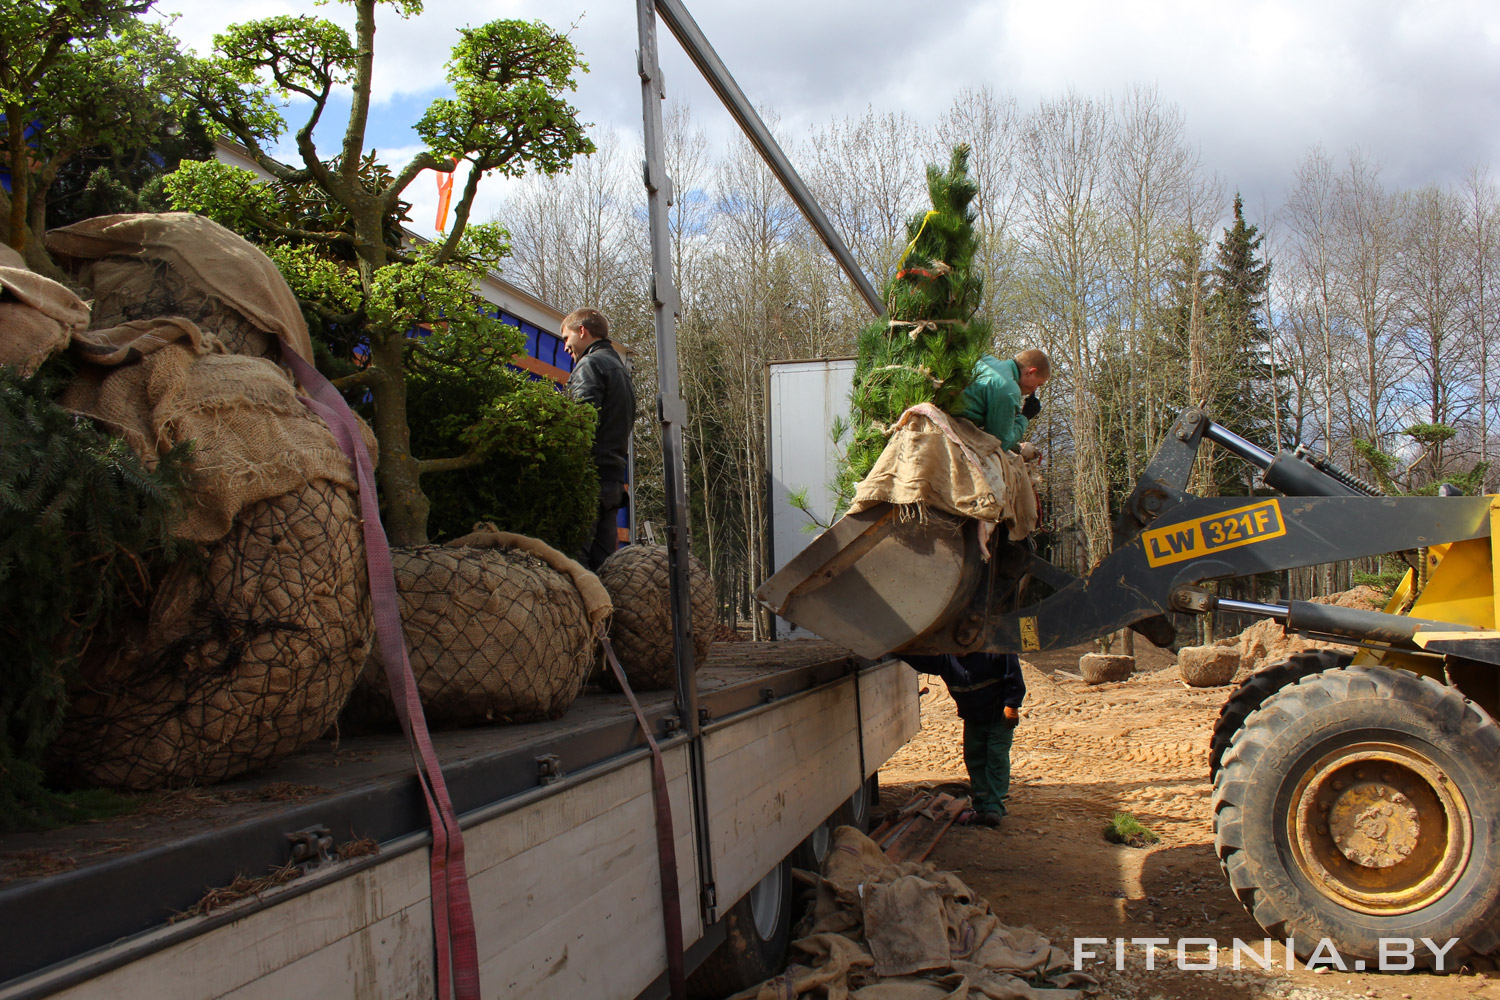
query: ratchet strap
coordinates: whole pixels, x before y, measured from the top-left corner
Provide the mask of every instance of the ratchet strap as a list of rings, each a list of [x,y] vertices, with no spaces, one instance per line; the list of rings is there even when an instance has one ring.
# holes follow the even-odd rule
[[[671,809],[662,754],[645,716],[607,637],[600,639],[606,660],[629,703],[651,751],[653,795],[656,821],[656,838],[660,872],[660,881],[670,995],[673,1000],[685,1000],[686,996],[683,932]]]
[[[412,750],[429,816],[433,840],[430,863],[432,913],[436,959],[437,1000],[480,1000],[476,936],[465,865],[462,835],[427,728],[404,639],[388,541],[380,521],[372,467],[356,418],[339,392],[312,365],[283,343],[282,359],[311,397],[301,402],[326,422],[356,472],[376,633],[395,709]]]

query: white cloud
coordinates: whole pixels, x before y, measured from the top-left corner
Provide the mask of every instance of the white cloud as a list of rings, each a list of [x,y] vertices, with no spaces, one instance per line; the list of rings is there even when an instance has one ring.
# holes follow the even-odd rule
[[[1357,144],[1384,162],[1389,183],[1407,185],[1453,180],[1469,162],[1500,159],[1500,6],[1486,0],[1447,0],[1418,4],[1381,0],[1255,0],[1231,5],[1182,0],[1048,0],[974,0],[927,8],[893,0],[765,0],[752,4],[688,0],[693,14],[753,103],[776,111],[784,138],[835,117],[901,109],[922,122],[935,119],[961,88],[983,84],[1016,94],[1024,105],[1071,88],[1101,98],[1134,83],[1155,84],[1164,100],[1180,105],[1207,164],[1253,203],[1278,201],[1296,163],[1314,142],[1338,154]],[[403,22],[387,7],[378,8],[376,114],[396,108],[410,120],[415,97],[437,93],[456,27],[498,17],[537,18],[561,28],[577,22],[573,37],[593,71],[582,78],[575,101],[584,120],[638,132],[641,112],[633,5],[617,1],[590,3],[579,0],[429,0],[423,15]],[[307,0],[249,0],[229,8],[167,0],[162,9],[184,11],[178,30],[201,50],[225,23],[275,12],[301,11],[349,23],[348,7],[315,7]],[[714,139],[725,139],[734,128],[663,26],[660,45],[671,97],[688,100]]]

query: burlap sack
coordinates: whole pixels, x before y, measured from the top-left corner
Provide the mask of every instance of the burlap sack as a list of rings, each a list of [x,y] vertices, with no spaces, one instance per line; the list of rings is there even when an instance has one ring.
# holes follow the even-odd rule
[[[48,232],[45,244],[55,259],[94,292],[92,328],[104,329],[135,320],[164,316],[179,316],[216,335],[233,353],[261,357],[279,357],[279,342],[284,342],[306,360],[312,361],[311,341],[297,300],[272,261],[252,244],[207,218],[189,213],[107,215]]]
[[[995,525],[1006,523],[1011,540],[1022,540],[1036,528],[1038,517],[1033,464],[1002,448],[998,440],[964,419],[952,416],[930,404],[920,404],[905,411],[897,421],[891,437],[869,474],[858,484],[848,513],[856,513],[882,503],[912,508],[919,514],[929,508],[979,520],[988,529],[981,532],[984,542]]]
[[[18,254],[9,247],[0,247],[0,307],[0,365],[13,366],[28,374],[50,355],[66,348],[74,334],[83,330],[89,322],[89,308],[71,291],[57,282],[28,270]]]
[[[938,1000],[945,997],[988,998],[992,1000],[1079,1000],[1098,983],[1092,976],[1071,969],[1070,957],[1034,930],[1007,925],[955,875],[918,862],[891,863],[876,844],[854,827],[838,827],[810,908],[793,943],[789,966],[783,973],[734,995],[730,1000],[790,1000],[801,997],[877,997],[881,1000]]]
[[[544,543],[482,525],[474,533],[443,545],[393,550],[393,562],[412,667],[429,727],[437,729],[497,722],[525,722],[561,716],[579,694],[610,616],[609,597],[592,573]],[[342,725],[351,732],[394,729],[397,719],[379,656],[371,657],[343,716]]]
[[[630,545],[613,553],[600,567],[598,574],[614,605],[614,616],[610,631],[611,644],[634,690],[654,690],[674,687],[676,676],[670,606],[668,552],[664,546]],[[711,644],[716,624],[714,584],[706,569],[695,559],[690,560],[691,615],[695,665],[701,669]],[[598,673],[602,683],[611,690],[619,687],[612,671],[606,668]]]
[[[291,378],[272,359],[230,353],[216,334],[197,323],[220,323],[245,350],[279,356],[279,341],[310,357],[306,331],[294,298],[267,257],[239,237],[195,215],[98,218],[49,235],[49,247],[73,263],[94,261],[80,273],[103,278],[113,302],[88,331],[74,334],[72,348],[84,366],[60,401],[120,435],[151,466],[170,448],[191,447],[192,484],[175,534],[199,544],[199,558],[174,568],[156,587],[148,618],[98,646],[113,652],[85,661],[71,710],[54,750],[58,768],[82,781],[139,789],[227,778],[273,760],[315,737],[334,721],[363,665],[373,631],[355,477],[328,427],[299,402]],[[156,283],[117,281],[119,275],[141,261],[150,262]]]

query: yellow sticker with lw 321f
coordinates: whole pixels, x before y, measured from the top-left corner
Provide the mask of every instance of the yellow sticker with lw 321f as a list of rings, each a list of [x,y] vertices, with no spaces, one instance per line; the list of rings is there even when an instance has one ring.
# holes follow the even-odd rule
[[[1197,558],[1219,551],[1260,542],[1286,535],[1286,528],[1277,498],[1230,510],[1208,517],[1142,532],[1142,538],[1149,567],[1156,567]]]

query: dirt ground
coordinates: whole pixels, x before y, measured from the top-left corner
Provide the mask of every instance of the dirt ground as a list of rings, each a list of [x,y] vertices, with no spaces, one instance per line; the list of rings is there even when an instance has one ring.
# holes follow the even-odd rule
[[[1138,646],[1138,673],[1127,681],[1091,687],[1073,677],[1083,648],[1042,654],[1026,662],[1028,695],[1014,743],[1011,810],[1001,829],[952,828],[928,860],[956,873],[1007,922],[1034,927],[1071,955],[1078,938],[1106,938],[1108,943],[1087,946],[1101,957],[1090,970],[1103,982],[1103,995],[1126,1000],[1407,998],[1414,1000],[1500,999],[1500,973],[1466,968],[1453,975],[1340,972],[1335,969],[1285,971],[1286,950],[1273,943],[1270,971],[1246,958],[1236,971],[1230,958],[1235,937],[1262,951],[1264,935],[1231,893],[1213,851],[1207,757],[1210,731],[1230,688],[1191,690],[1182,683],[1171,653]],[[916,784],[967,779],[961,752],[962,725],[940,679],[923,677],[922,730],[881,772],[883,806],[904,802]],[[1105,824],[1118,811],[1130,812],[1162,838],[1145,850],[1109,844],[1101,836]],[[1219,950],[1213,971],[1178,970],[1178,940],[1215,938]],[[1211,965],[1207,943],[1184,945],[1188,965]],[[1166,938],[1147,969],[1147,946],[1128,943],[1131,938]],[[1116,971],[1115,941],[1127,938],[1122,971]]]

